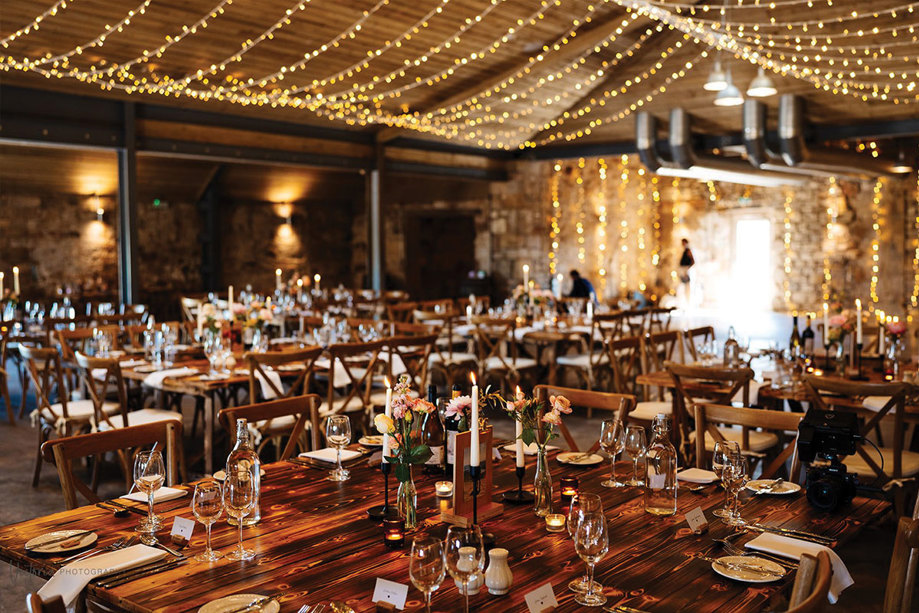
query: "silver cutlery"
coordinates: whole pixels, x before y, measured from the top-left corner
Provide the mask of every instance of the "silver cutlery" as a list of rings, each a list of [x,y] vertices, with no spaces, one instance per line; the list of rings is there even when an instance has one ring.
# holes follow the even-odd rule
[[[188,562],[188,559],[181,559],[169,560],[165,562],[159,561],[112,575],[108,576],[98,583],[99,587],[107,589],[115,587],[161,572],[182,566]]]
[[[611,613],[651,613],[644,610],[631,607],[624,605],[617,605],[612,607],[605,607],[601,610]]]
[[[757,551],[755,552],[738,547],[726,539],[713,539],[713,541],[722,544],[726,553],[733,555],[744,556],[757,556],[771,561],[791,570],[797,570],[798,564],[787,559],[782,558],[779,556]]]
[[[100,502],[95,505],[101,508],[107,508],[103,505],[108,505],[112,507],[116,507],[118,510],[123,511],[132,512],[139,515],[146,517],[147,513],[135,507],[134,507],[112,500]],[[111,508],[106,510],[112,510]]]
[[[277,600],[281,595],[276,595],[274,596],[262,597],[255,600],[244,606],[231,610],[225,613],[251,613],[249,612],[260,610],[270,603]]]
[[[813,542],[824,545],[829,546],[835,543],[835,539],[812,533],[800,530],[789,529],[780,527],[774,527],[766,526],[756,523],[748,524],[744,528],[760,532],[768,532],[792,537]]]
[[[154,546],[162,549],[172,555],[178,558],[184,558],[184,555],[169,547],[157,541],[154,544]]]
[[[748,563],[728,562],[721,559],[708,557],[706,556],[698,558],[704,561],[712,563],[731,570],[749,572],[763,576],[774,577],[778,579],[784,576],[786,572],[779,573],[758,564],[752,563]]]
[[[55,537],[46,541],[41,542],[31,547],[32,550],[36,550],[47,546],[60,543],[77,538],[81,540],[86,536],[93,532],[90,530],[84,530],[76,533],[63,536]]]
[[[778,487],[784,483],[784,479],[781,478],[776,479],[770,484],[757,490],[753,495],[759,495],[773,493]]]
[[[101,553],[123,549],[134,543],[136,539],[135,535],[128,537],[121,537],[109,545],[104,547],[82,552],[61,560],[60,562],[64,564],[88,558]]]

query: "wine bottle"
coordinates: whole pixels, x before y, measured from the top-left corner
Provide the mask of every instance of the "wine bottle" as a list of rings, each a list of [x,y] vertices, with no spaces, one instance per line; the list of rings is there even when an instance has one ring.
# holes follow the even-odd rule
[[[798,316],[793,314],[793,327],[790,338],[789,345],[789,349],[792,356],[794,358],[798,357],[801,353],[801,339],[798,328]]]
[[[446,448],[444,469],[445,475],[452,479],[455,449],[455,440],[459,425],[459,417],[444,417],[445,440]],[[461,396],[461,390],[459,384],[453,384],[451,394],[451,400]]]
[[[243,519],[243,525],[254,525],[260,520],[260,458],[250,442],[250,437],[246,419],[237,419],[236,442],[227,459],[225,473],[228,478],[232,474],[239,474],[243,480],[247,479],[254,479],[255,503],[253,511]],[[230,517],[227,521],[232,525],[238,525],[236,518]]]
[[[425,464],[422,471],[428,474],[437,474],[442,471],[444,448],[444,428],[436,409],[425,416],[422,426],[422,436],[424,444],[428,446],[432,453],[430,457]],[[437,403],[437,389],[435,385],[429,385],[427,392],[427,400],[436,407]]]
[[[811,317],[808,313],[806,320],[806,327],[801,334],[801,340],[803,348],[803,352],[805,356],[812,357],[814,352],[815,334],[811,325]]]

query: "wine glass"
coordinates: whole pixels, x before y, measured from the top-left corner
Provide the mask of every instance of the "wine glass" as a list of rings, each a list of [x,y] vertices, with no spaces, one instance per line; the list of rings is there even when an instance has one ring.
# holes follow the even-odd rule
[[[575,537],[575,549],[579,556],[586,564],[588,572],[587,592],[577,593],[574,600],[583,606],[598,607],[606,603],[607,599],[602,593],[602,585],[599,590],[595,590],[594,573],[595,565],[605,557],[609,548],[609,540],[607,520],[601,511],[582,512]]]
[[[616,478],[615,469],[615,465],[616,457],[623,451],[625,444],[625,436],[622,422],[617,418],[603,420],[599,442],[602,449],[610,456],[611,468],[611,472],[610,479],[601,482],[601,486],[609,488],[617,488],[625,485]]]
[[[137,531],[142,534],[141,540],[144,544],[151,545],[156,543],[155,532],[161,525],[161,519],[154,514],[154,494],[163,485],[165,477],[165,467],[161,453],[156,450],[139,452],[135,457],[133,474],[135,484],[138,490],[148,495],[148,517],[138,525]]]
[[[599,495],[587,493],[578,493],[572,500],[567,519],[567,528],[570,536],[575,540],[581,517],[586,513],[602,512],[602,502]],[[588,585],[589,577],[585,575],[577,579],[571,581],[568,585],[569,590],[578,593],[584,593],[588,591]],[[598,590],[602,588],[598,583],[594,582],[593,586],[594,590]]]
[[[642,426],[629,425],[626,430],[625,435],[625,448],[632,460],[633,464],[632,478],[625,484],[631,486],[644,486],[644,480],[639,478],[638,473],[638,465],[639,459],[645,455],[647,446],[645,430]]]
[[[246,470],[228,471],[223,490],[223,502],[228,516],[236,519],[239,529],[238,548],[227,555],[227,559],[238,561],[251,560],[255,554],[254,550],[244,548],[242,542],[242,531],[245,517],[251,513],[256,502],[255,481],[250,471]]]
[[[331,481],[347,481],[350,477],[350,472],[342,468],[341,459],[341,450],[351,442],[351,427],[349,417],[344,415],[333,415],[328,418],[326,426],[326,436],[328,443],[336,448],[337,454],[337,468],[331,471],[327,479]]]
[[[738,455],[740,451],[738,443],[734,441],[719,441],[715,443],[712,461],[712,469],[724,485],[723,471],[731,456]],[[715,516],[723,518],[730,516],[730,493],[725,484],[725,500],[724,507],[713,512]]]
[[[192,510],[194,515],[199,522],[205,525],[207,538],[205,551],[196,555],[194,559],[201,562],[210,562],[215,561],[223,555],[211,549],[211,527],[223,513],[223,495],[221,483],[211,477],[196,484],[192,501]]]
[[[484,547],[481,532],[478,526],[463,528],[452,526],[448,529],[444,544],[444,559],[447,570],[454,579],[463,585],[464,601],[464,613],[469,613],[469,583],[485,568]]]
[[[412,544],[409,571],[409,575],[412,582],[425,596],[426,612],[431,613],[431,598],[432,592],[439,588],[445,577],[444,552],[443,542],[432,537],[415,537]]]
[[[739,509],[739,494],[741,490],[747,482],[748,474],[748,469],[747,458],[738,452],[737,454],[731,456],[724,467],[723,474],[726,489],[729,489],[732,499],[730,516],[726,517],[722,517],[722,522],[728,525],[738,527],[746,525],[746,521],[741,517]]]

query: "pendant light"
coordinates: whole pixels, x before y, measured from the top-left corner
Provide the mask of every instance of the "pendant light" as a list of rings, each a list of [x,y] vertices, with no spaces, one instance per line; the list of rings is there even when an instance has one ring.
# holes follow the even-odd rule
[[[891,168],[892,172],[900,174],[904,174],[912,172],[913,168],[908,162],[906,158],[906,154],[905,150],[901,146],[899,150],[898,158],[896,163],[892,169]]]
[[[715,106],[730,107],[742,105],[744,101],[740,91],[733,83],[730,69],[726,75],[726,87],[719,92],[716,96],[714,102]]]
[[[720,92],[726,88],[728,84],[726,75],[722,67],[720,52],[719,57],[715,59],[714,65],[705,84],[703,86],[704,89],[708,91]]]
[[[764,69],[760,66],[756,76],[751,82],[747,90],[746,95],[753,97],[765,97],[775,95],[777,90],[770,76],[765,73]]]

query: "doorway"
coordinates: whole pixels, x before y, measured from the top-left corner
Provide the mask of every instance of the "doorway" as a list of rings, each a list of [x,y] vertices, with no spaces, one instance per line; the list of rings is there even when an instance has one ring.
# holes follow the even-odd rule
[[[407,213],[405,220],[405,264],[406,288],[412,299],[423,300],[459,297],[461,285],[469,272],[475,268],[475,255],[474,246],[476,237],[474,213],[440,212]]]
[[[735,223],[734,232],[734,259],[731,273],[732,279],[731,297],[735,307],[757,311],[771,311],[774,294],[772,255],[772,225],[770,219],[763,217],[737,219]]]

